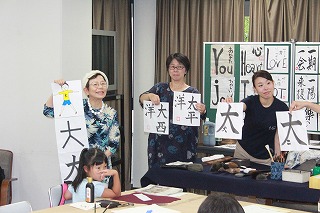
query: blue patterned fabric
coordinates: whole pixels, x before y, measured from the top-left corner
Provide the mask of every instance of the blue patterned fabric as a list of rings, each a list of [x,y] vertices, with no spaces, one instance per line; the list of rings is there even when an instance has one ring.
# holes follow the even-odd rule
[[[117,150],[119,146],[120,134],[117,111],[109,106],[105,105],[103,112],[95,116],[90,110],[88,104],[88,99],[83,99],[84,111],[87,130],[89,146],[91,148],[93,147],[98,148],[104,151],[107,149],[114,154]],[[54,117],[54,109],[45,105],[44,104],[43,114],[48,117]],[[109,157],[108,168],[110,168],[111,164],[111,160]],[[97,112],[100,110],[96,110]]]

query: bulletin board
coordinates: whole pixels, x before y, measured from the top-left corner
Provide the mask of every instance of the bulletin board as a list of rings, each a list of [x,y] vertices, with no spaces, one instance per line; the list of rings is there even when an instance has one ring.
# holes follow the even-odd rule
[[[295,43],[295,49],[293,73],[293,100],[306,100],[315,103],[319,104],[319,92],[320,88],[319,81],[319,49],[320,43],[300,42]],[[319,116],[320,115],[309,109],[305,109],[306,116],[307,128],[309,133],[316,134],[320,134]]]
[[[203,63],[204,73],[203,92],[204,102],[207,108],[207,116],[213,123],[215,120],[216,110],[218,102],[227,97],[232,97],[234,102],[238,102],[244,98],[254,94],[252,82],[252,76],[255,71],[262,69],[268,71],[272,76],[275,83],[275,96],[284,102],[289,106],[292,100],[308,100],[319,104],[318,94],[320,89],[319,82],[319,47],[320,43],[296,42],[298,43],[288,42],[204,42],[204,59]],[[306,110],[307,128],[310,133],[320,134],[319,117],[316,113],[310,110]]]

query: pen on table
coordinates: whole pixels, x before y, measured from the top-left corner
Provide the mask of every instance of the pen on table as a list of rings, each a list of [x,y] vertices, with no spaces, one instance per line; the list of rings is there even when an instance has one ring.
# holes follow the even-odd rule
[[[152,210],[147,210],[146,213],[152,213]]]
[[[94,213],[96,213],[96,202],[94,202]]]

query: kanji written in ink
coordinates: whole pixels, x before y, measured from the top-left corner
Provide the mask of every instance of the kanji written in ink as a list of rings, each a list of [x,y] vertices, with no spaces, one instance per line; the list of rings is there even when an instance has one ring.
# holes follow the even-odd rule
[[[280,151],[304,151],[309,149],[309,143],[307,129],[305,114],[305,110],[297,110],[292,112],[286,111],[276,111],[277,125],[277,130],[279,137]]]
[[[196,108],[196,104],[201,102],[200,101],[201,95],[196,93],[176,92],[174,92],[173,115],[173,123],[178,125],[195,126],[200,126],[200,114],[198,110]]]
[[[297,142],[302,145],[308,145],[300,139],[297,135],[294,129],[293,130],[293,126],[298,126],[296,125],[301,126],[302,124],[302,122],[298,120],[292,121],[292,114],[290,113],[288,113],[289,117],[289,121],[287,122],[281,123],[282,127],[288,127],[288,129],[286,137],[282,143],[280,144],[285,145],[283,144],[287,143],[287,145],[291,145],[291,140],[290,142],[289,136],[292,129],[292,131],[294,136]]]
[[[76,157],[77,156],[73,155],[72,156],[73,159],[71,163],[66,163],[66,165],[68,168],[71,167],[70,171],[67,177],[64,178],[64,180],[68,180],[70,178],[74,171],[76,171],[77,173],[78,169],[76,166],[77,165],[79,165],[79,161],[76,161]]]
[[[175,102],[175,107],[180,106],[180,110],[181,110],[184,108],[182,107],[186,105],[185,100],[185,95],[183,94],[179,94],[176,98],[175,100],[176,104]]]
[[[243,114],[243,103],[233,103],[219,102],[217,109],[216,117],[216,121],[215,136],[217,138],[240,139],[242,138]]]
[[[226,126],[225,127],[227,120],[229,120],[230,126],[233,133],[238,134],[239,134],[239,133],[235,127],[234,127],[231,119],[230,116],[234,116],[237,117],[240,115],[236,112],[230,112],[231,108],[232,108],[230,104],[228,104],[228,108],[227,112],[224,112],[220,113],[222,117],[225,117],[224,121],[220,127],[221,128],[218,128],[217,132],[221,131],[222,130],[226,132],[227,132],[227,128],[225,128]]]
[[[69,134],[67,139],[64,144],[62,148],[66,148],[64,147],[66,146],[70,139],[71,138],[78,142],[83,148],[84,146],[84,144],[82,143],[70,133],[73,131],[79,131],[82,129],[80,128],[71,129],[70,127],[70,123],[71,122],[67,121],[68,128],[65,130],[60,130],[61,134],[62,133],[68,132]]]
[[[159,122],[157,123],[160,125],[156,126],[157,132],[160,132],[165,133],[167,127],[165,126],[165,122]]]
[[[145,104],[145,108],[144,106],[145,112],[145,116],[148,116],[149,114],[149,118],[152,119],[152,115],[155,114],[155,108],[153,104],[151,103],[147,104]]]
[[[160,108],[158,109],[159,113],[157,117],[160,117],[161,114],[164,118],[168,118],[167,117],[166,113],[168,110],[164,108],[163,103],[160,103]]]
[[[187,115],[186,119],[191,121],[189,122],[192,124],[194,119],[200,119],[195,115],[195,111],[188,111],[188,117]]]
[[[297,60],[296,67],[296,71],[305,72],[311,72],[313,73],[317,71],[317,63],[318,51],[315,49],[309,49],[310,47],[299,46],[297,47],[296,62]]]
[[[190,105],[188,105],[190,106],[186,109],[191,110],[191,106],[193,109],[194,110],[196,110],[195,104],[198,102],[194,100],[194,96],[192,96],[190,101],[188,101]]]
[[[313,102],[317,101],[317,96],[318,92],[316,88],[317,88],[318,81],[317,77],[316,77],[312,75],[296,75],[295,78],[296,78],[295,83],[295,99],[298,100],[304,100],[313,101]]]
[[[168,128],[169,124],[169,103],[167,102],[162,102],[161,101],[159,105],[155,105],[150,101],[144,101],[143,103],[144,123],[144,131],[146,132],[160,134],[169,134]]]
[[[309,125],[310,124],[312,119],[315,118],[315,112],[312,110],[307,108],[305,109],[306,117],[306,121]]]

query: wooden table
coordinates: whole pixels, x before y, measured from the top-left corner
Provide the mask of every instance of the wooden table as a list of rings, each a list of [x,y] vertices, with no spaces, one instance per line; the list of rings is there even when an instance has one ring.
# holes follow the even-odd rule
[[[200,205],[206,197],[207,196],[190,193],[183,193],[185,194],[180,197],[182,199],[162,206],[170,209],[179,211],[183,213],[196,213]],[[77,213],[94,212],[94,210],[89,210],[87,211],[79,209],[72,207],[68,204],[65,205],[36,211],[33,212],[38,213]],[[301,211],[288,209],[262,205],[265,208],[281,210],[284,212],[291,213],[302,213],[306,211]],[[242,206],[255,205],[252,203],[239,201]],[[95,213],[102,213],[104,210],[104,208],[97,208]],[[105,213],[111,213],[112,209],[108,209]],[[117,209],[121,209],[128,208],[134,208],[132,207],[121,207]],[[132,193],[134,191],[129,191],[124,193],[124,194],[128,193]],[[134,206],[138,206],[143,204],[137,204]]]

